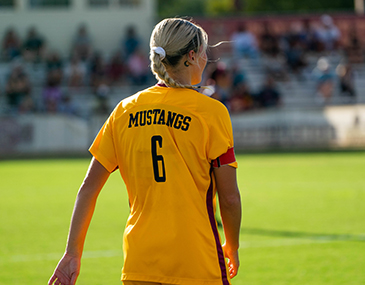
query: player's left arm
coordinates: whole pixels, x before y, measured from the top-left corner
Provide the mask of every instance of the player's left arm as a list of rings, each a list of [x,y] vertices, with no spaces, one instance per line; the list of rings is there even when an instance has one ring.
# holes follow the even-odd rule
[[[78,192],[75,204],[70,227],[67,244],[66,251],[56,268],[48,284],[57,284],[74,285],[79,274],[80,270],[80,263],[82,254],[87,231],[95,208],[97,198],[99,194],[110,174],[104,167],[103,165],[93,158],[91,162],[85,178]]]
[[[224,231],[226,241],[223,246],[225,254],[228,259],[228,265],[231,278],[236,276],[239,266],[239,259],[238,255],[241,218],[241,200],[237,182],[236,171],[237,164],[233,147],[228,149],[228,151],[212,161],[212,165],[218,193],[220,209]]]
[[[225,237],[226,240],[223,246],[225,254],[228,259],[228,265],[230,273],[230,277],[232,278],[237,275],[239,264],[238,250],[239,248],[239,240],[241,221],[241,200],[236,178],[236,168],[227,164],[213,169],[216,183],[220,209]]]

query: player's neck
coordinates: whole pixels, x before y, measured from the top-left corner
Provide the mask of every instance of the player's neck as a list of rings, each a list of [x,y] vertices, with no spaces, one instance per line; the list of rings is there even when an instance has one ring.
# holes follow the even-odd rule
[[[167,69],[167,71],[170,77],[175,81],[183,85],[191,85],[191,69],[187,68],[181,61],[179,64],[179,65],[173,68],[169,69]]]
[[[172,74],[169,76],[175,81],[183,85],[191,85],[191,80],[189,72],[184,73]]]

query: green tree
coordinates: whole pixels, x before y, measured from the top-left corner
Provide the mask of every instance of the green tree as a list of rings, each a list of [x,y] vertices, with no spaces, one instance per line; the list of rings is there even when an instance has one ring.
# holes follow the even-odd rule
[[[158,0],[158,11],[159,17],[163,18],[170,17],[181,16],[179,17],[186,16],[201,16],[205,15],[206,4],[207,0]]]
[[[313,12],[317,11],[334,10],[354,10],[354,2],[349,0],[320,0],[322,1],[314,0],[298,1],[278,0],[274,1],[270,0],[245,0],[245,13],[271,12]]]
[[[242,14],[270,13],[282,13],[328,11],[339,11],[354,10],[354,0],[308,0],[304,1],[292,0],[158,0],[158,10],[160,18],[179,16],[222,16]],[[242,10],[237,10],[237,7],[242,7]]]
[[[231,0],[210,0],[206,1],[206,7],[205,11],[207,15],[212,16],[214,16],[230,14],[234,11],[233,6],[233,1]]]

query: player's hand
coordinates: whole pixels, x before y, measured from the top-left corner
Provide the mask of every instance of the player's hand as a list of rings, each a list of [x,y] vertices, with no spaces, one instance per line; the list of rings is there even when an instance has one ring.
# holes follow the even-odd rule
[[[79,257],[75,257],[71,256],[66,253],[62,258],[58,264],[53,274],[48,283],[48,285],[75,285],[77,277],[78,277],[80,270],[80,266],[81,262]]]
[[[235,277],[237,274],[240,263],[239,264],[239,259],[238,250],[232,250],[225,244],[224,243],[223,248],[225,255],[225,257],[228,258],[228,262],[227,263],[229,271],[230,277],[231,278]]]

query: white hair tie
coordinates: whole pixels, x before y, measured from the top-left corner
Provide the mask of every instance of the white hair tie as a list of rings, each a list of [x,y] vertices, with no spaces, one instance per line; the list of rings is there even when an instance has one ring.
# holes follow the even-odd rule
[[[153,50],[153,51],[160,56],[161,61],[166,57],[166,53],[164,49],[161,47],[155,47],[151,49]]]

